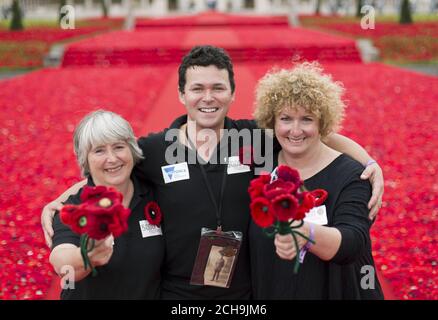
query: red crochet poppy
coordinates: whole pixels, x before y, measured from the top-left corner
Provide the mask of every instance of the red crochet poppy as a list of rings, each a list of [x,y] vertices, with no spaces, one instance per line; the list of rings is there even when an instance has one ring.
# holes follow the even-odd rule
[[[259,176],[259,177],[252,180],[248,189],[249,194],[251,199],[254,199],[260,196],[263,196],[263,190],[264,186],[270,182],[271,178],[270,174],[266,173],[264,173]]]
[[[104,214],[108,212],[107,208],[117,205],[121,204],[123,200],[123,195],[115,189],[110,187],[101,186],[97,186],[93,187],[85,186],[81,194],[81,199],[82,203],[87,203],[87,209],[90,211],[94,211],[95,214]]]
[[[271,205],[269,200],[262,197],[258,197],[252,201],[250,205],[252,218],[257,225],[264,228],[268,227],[274,223],[275,219]]]
[[[300,178],[299,172],[297,170],[285,165],[279,165],[277,169],[277,173],[278,179],[282,179],[282,180],[290,182],[296,185],[297,189],[303,185],[303,181]]]
[[[267,199],[272,200],[278,196],[284,194],[294,194],[298,187],[294,183],[280,179],[278,179],[270,183],[265,185],[263,189],[263,194]]]
[[[263,228],[263,232],[269,237],[273,237],[277,234],[292,234],[294,239],[297,252],[300,251],[295,237],[300,236],[313,243],[314,241],[296,229],[298,229],[303,225],[303,221],[308,211],[312,209],[316,204],[317,200],[322,203],[326,198],[328,193],[318,188],[314,193],[305,191],[302,187],[303,182],[300,178],[298,170],[282,165],[277,168],[276,173],[276,179],[271,182],[271,174],[264,175],[251,181],[250,185],[248,189],[251,199],[250,210],[253,221],[259,226]],[[296,258],[293,271],[296,274],[302,261]],[[298,224],[293,223],[298,220]]]
[[[114,213],[112,223],[108,226],[111,231],[111,232],[114,237],[118,237],[122,234],[127,230],[128,230],[128,221],[131,211],[124,208],[122,204],[117,204],[114,209]]]
[[[151,225],[155,225],[159,226],[161,222],[162,218],[162,214],[161,210],[159,206],[156,202],[152,201],[146,205],[146,206],[144,210],[146,219]]]
[[[103,186],[98,186],[94,187],[84,186],[81,196],[82,203],[78,205],[65,205],[61,211],[60,216],[63,223],[69,226],[75,232],[81,235],[80,246],[85,270],[90,266],[94,276],[98,273],[90,263],[88,255],[89,251],[93,250],[94,242],[89,245],[90,239],[99,240],[106,238],[111,234],[115,237],[118,237],[128,229],[128,220],[130,213],[130,209],[126,208],[122,205],[123,196],[117,190]]]
[[[307,212],[309,212],[312,208],[316,206],[316,202],[314,197],[311,192],[303,192],[301,195],[300,204],[297,210],[296,218],[294,219],[299,220],[305,219],[304,218]]]
[[[64,205],[60,212],[60,218],[63,223],[69,226],[75,233],[79,234],[83,234],[88,232],[89,228],[90,219],[87,215],[87,211],[83,210],[81,206],[73,205]]]
[[[315,200],[315,206],[319,206],[323,204],[327,198],[328,196],[328,194],[326,190],[320,189],[316,189],[310,192],[314,198]]]
[[[292,219],[299,220],[297,216],[297,209],[299,205],[297,198],[290,194],[281,194],[272,200],[272,205],[276,216],[279,221],[283,222],[287,222]]]
[[[130,209],[124,208],[121,203],[122,195],[114,189],[103,186],[90,187],[86,186],[83,190],[81,197],[82,203],[78,205],[65,205],[61,211],[61,219],[65,224],[70,226],[73,231],[79,234],[86,234],[91,238],[97,240],[103,239],[111,234],[115,237],[117,237],[127,230],[128,226],[127,221],[130,214]]]

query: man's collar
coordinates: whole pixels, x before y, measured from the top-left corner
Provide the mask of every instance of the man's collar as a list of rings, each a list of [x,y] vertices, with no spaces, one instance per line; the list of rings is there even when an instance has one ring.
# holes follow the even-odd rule
[[[187,123],[187,121],[188,115],[186,114],[177,118],[173,121],[169,127],[169,129],[178,129],[183,125]],[[224,123],[224,129],[231,129],[232,127],[232,121],[230,118],[226,117],[225,116]]]
[[[169,127],[169,129],[179,129],[183,124],[187,123],[187,114],[186,114],[184,115],[183,115],[174,120]]]

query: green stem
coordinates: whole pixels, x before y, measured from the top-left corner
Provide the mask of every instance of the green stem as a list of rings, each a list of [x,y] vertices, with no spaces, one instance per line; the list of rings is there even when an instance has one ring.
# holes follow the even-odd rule
[[[95,268],[91,263],[88,256],[88,253],[93,250],[93,249],[95,245],[95,241],[94,239],[90,239],[87,234],[82,234],[80,240],[80,248],[81,254],[84,264],[84,269],[87,270],[89,266],[90,267],[92,272],[93,277],[97,276],[97,272]],[[90,240],[91,244],[89,245]]]
[[[86,234],[82,234],[80,238],[80,250],[81,254],[84,264],[84,269],[86,270],[88,267],[88,260],[86,248],[87,239],[87,235]]]
[[[87,254],[87,260],[88,264],[91,268],[92,274],[93,277],[97,276],[97,272],[95,268],[91,263],[88,256],[88,252],[92,251],[94,248],[95,244],[95,240],[93,239],[91,239],[87,236],[86,250]],[[89,249],[89,244],[90,240],[91,242],[90,248]]]
[[[299,256],[298,258],[299,252],[299,247],[298,242],[295,235],[293,231],[292,230],[291,234],[295,243],[296,248],[296,252],[295,263],[293,273],[296,274],[298,273],[299,263]]]
[[[295,226],[292,226],[293,222],[297,221],[296,220],[292,220],[290,223],[290,228],[293,229],[299,228],[303,226],[304,222],[303,220],[299,220],[300,222],[300,224]]]
[[[268,231],[267,228],[264,228],[263,231],[266,236],[271,239],[274,238],[274,237],[277,232],[277,230],[275,229],[271,232]]]
[[[296,231],[292,231],[295,233],[299,235],[305,239],[309,241],[313,244],[315,244],[315,241],[310,239],[310,238],[301,233],[302,232]]]
[[[274,225],[273,231],[268,231],[268,228],[264,228],[263,231],[269,238],[274,238],[275,234],[278,233],[281,235],[291,234],[293,238],[295,244],[296,250],[295,264],[294,265],[293,273],[296,274],[298,273],[299,265],[300,265],[299,256],[300,250],[296,234],[300,236],[314,244],[315,244],[315,241],[311,239],[302,233],[298,231],[294,230],[303,226],[304,222],[303,220],[299,220],[299,224],[295,226],[291,225],[296,221],[294,220],[290,221],[292,222],[276,221]]]
[[[281,235],[286,235],[290,233],[291,233],[292,229],[291,231],[290,223],[289,222],[285,222],[282,221],[278,222],[278,233]]]

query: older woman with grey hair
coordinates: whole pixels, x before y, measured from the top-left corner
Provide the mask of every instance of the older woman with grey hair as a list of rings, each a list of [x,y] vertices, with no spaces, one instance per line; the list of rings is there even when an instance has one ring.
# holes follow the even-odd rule
[[[116,239],[111,236],[97,242],[93,250],[89,252],[90,263],[98,270],[98,275],[94,277],[90,276],[90,268],[85,270],[79,246],[80,237],[62,223],[58,213],[54,219],[54,235],[50,261],[57,273],[70,281],[63,284],[61,299],[157,299],[160,294],[160,269],[164,254],[164,243],[160,226],[149,225],[145,218],[144,209],[148,202],[153,201],[152,192],[143,184],[139,183],[132,173],[135,163],[144,157],[138,145],[132,129],[128,122],[118,115],[108,111],[98,110],[84,117],[74,132],[74,147],[78,162],[83,174],[88,178],[87,186],[102,185],[115,188],[123,195],[123,205],[132,210],[128,222],[128,231]],[[77,194],[69,197],[66,204],[80,204],[81,188]]]

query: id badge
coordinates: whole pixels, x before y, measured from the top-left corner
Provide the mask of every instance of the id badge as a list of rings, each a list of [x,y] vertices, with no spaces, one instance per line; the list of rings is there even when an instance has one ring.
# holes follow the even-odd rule
[[[190,284],[197,285],[204,285],[229,288],[232,280],[239,253],[242,240],[242,232],[234,231],[225,232],[206,228],[202,228],[200,242],[197,255],[191,277]]]

